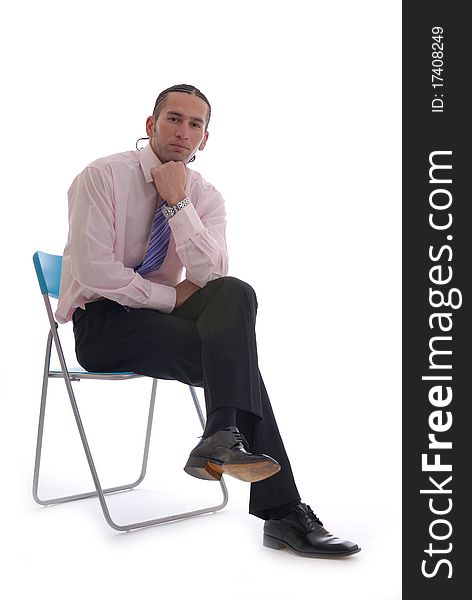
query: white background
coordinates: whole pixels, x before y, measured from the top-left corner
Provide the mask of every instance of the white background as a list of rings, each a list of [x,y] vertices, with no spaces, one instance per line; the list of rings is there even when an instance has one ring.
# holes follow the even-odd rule
[[[123,599],[132,597],[257,599],[312,598],[391,600],[401,598],[400,363],[400,1],[246,1],[233,3],[204,0],[172,2],[56,2],[47,0],[3,5],[0,16],[2,172],[2,337],[5,356],[1,387],[2,535],[2,595],[8,598],[73,599],[102,596]],[[227,203],[230,274],[251,283],[258,296],[257,336],[260,366],[303,500],[311,505],[331,532],[361,544],[362,552],[346,560],[306,559],[262,547],[262,521],[247,514],[249,486],[229,479],[230,501],[222,512],[128,534],[113,532],[104,522],[95,499],[43,509],[34,503],[30,493],[47,323],[31,260],[35,249],[61,254],[67,235],[67,190],[74,176],[97,157],[134,148],[160,90],[177,83],[191,83],[204,91],[212,105],[209,142],[192,166],[220,190]],[[219,501],[218,485],[191,479],[181,469],[200,432],[187,388],[177,382],[160,382],[149,473],[141,491],[111,498],[116,520],[137,520]],[[104,485],[123,483],[137,475],[148,380],[115,384],[82,382],[76,388]],[[41,486],[43,497],[91,488],[62,381],[53,381]],[[67,344],[71,363],[76,363],[71,343]],[[60,328],[70,342],[71,328]]]

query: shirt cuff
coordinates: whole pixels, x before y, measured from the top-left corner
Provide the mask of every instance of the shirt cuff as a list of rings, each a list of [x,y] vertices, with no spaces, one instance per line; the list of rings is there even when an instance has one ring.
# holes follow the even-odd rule
[[[180,210],[168,220],[169,225],[175,239],[176,245],[179,245],[190,239],[193,236],[205,230],[203,223],[191,201],[187,206]]]
[[[169,314],[174,310],[176,302],[176,289],[173,287],[151,282],[151,295],[148,303],[146,307],[151,309],[158,310],[161,312]]]

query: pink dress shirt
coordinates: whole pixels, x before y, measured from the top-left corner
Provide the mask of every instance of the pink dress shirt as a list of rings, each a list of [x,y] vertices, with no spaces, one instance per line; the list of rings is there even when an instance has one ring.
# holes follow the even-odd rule
[[[142,262],[148,245],[157,204],[157,191],[149,170],[162,164],[148,144],[142,151],[129,151],[98,159],[85,168],[74,180],[68,192],[69,214],[69,233],[63,256],[59,301],[55,315],[59,324],[69,321],[77,307],[84,308],[85,303],[107,298],[129,307],[154,309],[170,314],[175,307],[176,295],[175,287],[182,278],[183,267],[187,279],[201,287],[211,280],[225,276],[228,271],[228,259],[226,243],[226,214],[224,201],[220,193],[197,172],[187,167],[185,191],[191,202],[169,219],[171,234],[168,251],[161,268],[142,277],[133,270]]]

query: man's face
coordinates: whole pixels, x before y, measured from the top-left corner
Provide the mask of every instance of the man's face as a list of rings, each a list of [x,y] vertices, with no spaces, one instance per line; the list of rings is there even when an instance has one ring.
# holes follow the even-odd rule
[[[195,95],[179,92],[172,92],[167,95],[157,120],[153,117],[148,117],[146,123],[146,129],[150,144],[152,149],[162,163],[170,161],[181,161],[186,163],[195,155],[196,151],[204,149],[209,134],[205,130],[205,126],[208,108],[204,100]]]

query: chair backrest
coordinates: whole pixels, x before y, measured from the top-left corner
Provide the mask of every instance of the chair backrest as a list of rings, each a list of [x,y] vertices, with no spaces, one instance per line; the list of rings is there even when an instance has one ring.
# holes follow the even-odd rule
[[[36,251],[33,256],[33,260],[39,284],[42,294],[47,294],[55,298],[59,298],[60,281],[62,265],[62,256],[49,254],[40,251]]]

